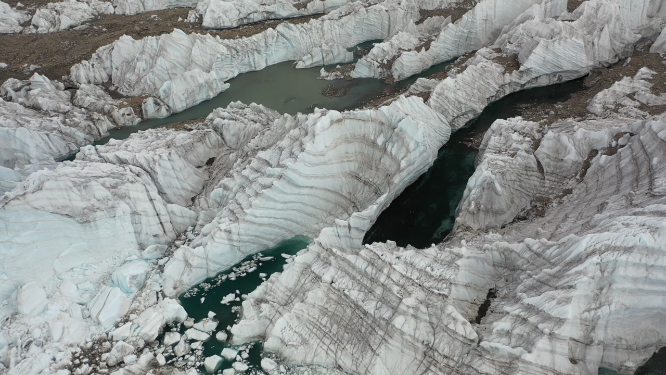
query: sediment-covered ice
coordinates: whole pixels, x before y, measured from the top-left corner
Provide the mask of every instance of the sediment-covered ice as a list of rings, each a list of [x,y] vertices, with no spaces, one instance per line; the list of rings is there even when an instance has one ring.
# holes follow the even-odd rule
[[[199,0],[112,0],[115,10],[115,14],[132,15],[140,13],[172,8],[193,7],[198,4]]]
[[[189,12],[188,21],[193,22],[201,21],[202,27],[217,29],[236,27],[245,24],[271,19],[281,19],[329,12],[353,0],[334,0],[310,1],[288,0],[284,1],[276,0],[267,1],[247,0],[235,0],[231,1],[219,0],[203,0],[198,3],[195,10]]]
[[[483,0],[453,24],[450,17],[444,20],[434,19],[440,24],[435,27],[431,26],[432,21],[407,29],[403,35],[397,35],[387,42],[375,45],[371,51],[359,61],[351,75],[356,78],[370,77],[381,78],[391,77],[396,80],[401,80],[425,70],[431,66],[479,49],[492,43],[505,26],[512,22],[532,5],[542,3],[542,0],[524,0],[508,2],[498,0]],[[549,17],[557,16],[566,10],[566,0],[548,2]]]

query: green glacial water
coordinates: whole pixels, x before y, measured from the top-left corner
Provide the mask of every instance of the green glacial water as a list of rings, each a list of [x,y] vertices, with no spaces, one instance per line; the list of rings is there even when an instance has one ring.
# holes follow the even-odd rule
[[[424,72],[407,80],[392,84],[388,84],[381,80],[369,78],[350,81],[342,80],[327,81],[318,79],[321,67],[304,69],[295,69],[292,62],[284,62],[256,71],[242,74],[228,81],[230,88],[215,97],[183,111],[165,118],[145,120],[135,126],[124,127],[110,130],[108,136],[94,142],[95,145],[104,144],[110,139],[125,139],[131,134],[140,131],[204,117],[211,113],[215,108],[226,107],[230,102],[239,101],[247,104],[254,103],[261,104],[282,113],[294,115],[298,113],[312,113],[315,107],[338,110],[350,108],[387,89],[402,88],[412,84],[417,78],[430,75],[446,68],[450,62],[439,64]],[[338,97],[327,97],[320,92],[330,86],[334,89],[350,88],[346,95]],[[325,70],[329,71],[335,66],[327,66]]]
[[[310,243],[309,239],[302,237],[296,237],[285,241],[273,248],[245,258],[240,264],[247,262],[253,263],[255,270],[233,280],[228,277],[232,274],[238,275],[238,266],[223,272],[190,289],[180,297],[180,301],[190,317],[197,321],[207,318],[210,310],[215,313],[214,319],[219,321],[217,328],[213,331],[209,340],[205,342],[203,356],[219,355],[224,348],[230,345],[226,342],[219,342],[215,337],[216,333],[222,331],[231,336],[227,328],[233,325],[239,317],[238,310],[243,300],[233,301],[227,305],[219,303],[223,298],[231,293],[235,293],[239,297],[244,294],[249,294],[259,286],[263,281],[259,274],[266,274],[266,278],[276,272],[281,272],[287,260],[282,254],[293,255],[305,248]],[[261,345],[255,344],[250,348],[246,362],[260,372],[261,350]],[[223,369],[230,368],[232,362],[225,360],[219,372]],[[199,370],[206,374],[203,365]],[[181,333],[185,332],[186,328],[182,328]],[[266,257],[274,257],[267,261]]]
[[[394,241],[400,246],[411,245],[418,248],[425,248],[434,243],[442,242],[453,228],[458,204],[462,197],[468,180],[474,172],[477,151],[461,142],[472,137],[479,137],[486,132],[495,120],[511,118],[520,115],[520,107],[526,105],[554,103],[568,100],[571,94],[584,89],[582,79],[551,86],[526,90],[509,95],[487,106],[480,116],[470,122],[465,128],[458,130],[440,150],[437,158],[430,169],[396,198],[380,216],[365,236],[364,243]]]

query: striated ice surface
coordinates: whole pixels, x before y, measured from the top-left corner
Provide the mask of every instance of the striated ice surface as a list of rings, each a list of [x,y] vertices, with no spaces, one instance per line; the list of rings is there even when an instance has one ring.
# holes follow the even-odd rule
[[[195,130],[190,132],[176,132],[164,129],[153,129],[148,131],[135,134],[127,141],[112,140],[105,145],[84,147],[77,156],[77,160],[86,160],[96,162],[136,166],[149,175],[166,202],[186,206],[191,205],[194,197],[199,194],[205,182],[209,177],[208,173],[200,169],[209,159],[219,155],[219,150],[224,144],[222,137],[212,129]]]
[[[665,156],[663,146],[666,123],[661,118],[647,121],[617,120],[613,130],[600,120],[557,122],[540,139],[568,137],[572,148],[589,148],[590,141],[580,133],[600,128],[606,133],[628,132],[634,135],[615,154],[598,137],[600,153],[571,193],[545,209],[545,214],[499,232],[459,232],[454,239],[428,249],[399,248],[392,243],[360,245],[368,224],[353,217],[323,230],[315,242],[277,277],[273,277],[248,296],[243,305],[243,320],[232,328],[234,343],[263,339],[265,348],[292,363],[317,363],[355,373],[443,373],[478,374],[499,371],[518,374],[595,372],[599,366],[631,372],[663,344],[665,315],[662,308],[666,281],[658,271],[665,266],[660,237],[665,227],[660,217],[663,174],[666,170],[654,162]],[[527,184],[514,190],[515,182],[524,178],[525,157],[505,155],[506,177],[494,179],[494,192],[471,178],[461,207],[488,200],[500,188],[509,200],[515,193],[545,194]],[[492,134],[500,130],[523,135],[522,119],[495,122]],[[491,287],[497,294],[487,315],[479,319],[476,313]],[[557,154],[562,149],[558,143],[542,142],[539,150],[524,153]],[[523,150],[523,137],[503,137],[504,149]],[[548,179],[563,178],[558,170],[543,169]],[[488,146],[483,155],[486,160],[498,151]],[[560,195],[560,189],[550,189],[550,198]],[[484,161],[476,172],[489,171]]]
[[[73,95],[60,83],[35,75],[28,81],[8,80],[2,87],[0,140],[3,144],[0,187],[7,192],[0,201],[0,306],[0,343],[0,363],[12,374],[54,373],[73,363],[73,346],[88,347],[102,343],[105,359],[116,375],[146,373],[157,365],[172,370],[155,342],[166,325],[185,323],[188,316],[173,296],[247,256],[299,234],[316,240],[247,298],[230,340],[237,344],[261,339],[277,361],[297,365],[322,365],[336,370],[303,368],[294,373],[573,374],[594,373],[599,365],[629,373],[664,342],[663,214],[665,118],[651,115],[663,104],[662,94],[651,91],[659,78],[647,69],[617,82],[588,102],[589,118],[546,124],[516,118],[494,123],[483,140],[477,167],[460,204],[454,236],[427,249],[401,248],[390,242],[362,246],[363,235],[393,198],[427,169],[448,137],[493,101],[518,90],[570,80],[629,56],[635,45],[661,39],[662,7],[652,1],[590,0],[566,14],[563,1],[518,2],[501,9],[490,0],[481,2],[455,25],[440,17],[416,26],[420,10],[451,6],[445,1],[349,3],[308,24],[280,26],[248,38],[225,40],[178,31],[137,41],[125,36],[71,70],[79,88]],[[152,95],[143,106],[144,116],[169,115],[223,90],[229,77],[292,58],[304,66],[350,57],[344,47],[379,38],[373,57],[422,42],[423,36],[436,36],[428,50],[456,55],[479,48],[445,80],[424,79],[383,107],[343,112],[316,109],[313,114],[283,115],[262,106],[233,103],[182,131],[158,129],[137,133],[125,140],[83,148],[74,162],[52,162],[105,133],[113,124],[131,125],[137,118],[96,85],[110,80],[126,95]],[[215,321],[189,321],[190,337],[204,340]],[[179,356],[196,356],[197,346],[180,337],[172,350]],[[496,291],[486,314],[479,311],[491,288]],[[505,57],[516,56],[517,68],[501,63]],[[81,361],[76,371],[84,373],[92,368]],[[432,62],[414,64],[416,72]]]
[[[390,106],[377,109],[341,113],[336,111],[317,111],[312,115],[283,116],[272,125],[278,131],[262,133],[249,143],[257,145],[271,141],[272,146],[260,151],[254,157],[238,161],[215,186],[210,195],[208,205],[219,209],[211,222],[202,227],[200,237],[187,246],[179,248],[165,267],[165,294],[175,296],[190,286],[231,266],[246,256],[277,244],[296,235],[314,236],[324,227],[379,202],[387,203],[427,168],[434,160],[438,150],[448,139],[450,132],[447,122],[425,106],[420,98],[400,98]]]

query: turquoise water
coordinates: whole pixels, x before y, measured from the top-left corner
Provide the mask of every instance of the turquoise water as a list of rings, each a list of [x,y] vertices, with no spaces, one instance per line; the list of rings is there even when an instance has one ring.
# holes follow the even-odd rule
[[[226,328],[234,325],[238,319],[238,312],[243,300],[233,301],[226,306],[219,302],[229,294],[238,291],[237,296],[248,294],[257,288],[263,281],[259,274],[265,272],[267,280],[271,274],[282,271],[287,259],[280,254],[293,255],[306,247],[311,241],[304,237],[295,237],[280,244],[272,249],[247,257],[235,267],[206,280],[197,286],[190,289],[180,297],[180,301],[190,317],[197,321],[208,317],[209,310],[217,314],[213,318],[219,322],[218,326],[204,346],[203,357],[219,355],[224,348],[230,345],[226,342],[220,342],[215,338],[215,334],[220,331],[225,331],[230,337],[230,333]],[[250,348],[247,363],[260,371],[261,351],[261,344],[255,344]],[[246,261],[252,263],[256,270],[234,280],[229,279],[230,274],[237,273],[236,269]],[[221,369],[230,368],[232,363],[225,360]],[[261,258],[273,256],[272,260],[261,260]],[[199,370],[206,374],[203,365]],[[181,333],[185,332],[186,328],[182,328]]]
[[[652,357],[647,360],[646,363],[639,367],[634,373],[634,375],[666,375],[666,347],[663,347],[654,353]],[[623,375],[619,373],[610,369],[600,368],[598,374],[599,375]]]

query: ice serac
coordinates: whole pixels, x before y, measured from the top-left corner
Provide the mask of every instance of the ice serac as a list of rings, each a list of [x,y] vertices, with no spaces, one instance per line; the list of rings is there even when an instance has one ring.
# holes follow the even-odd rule
[[[188,246],[178,249],[165,267],[165,294],[174,296],[188,287],[231,266],[247,255],[269,248],[288,238],[298,235],[315,236],[323,228],[379,202],[388,202],[421,174],[434,160],[438,150],[448,139],[450,132],[448,124],[438,115],[425,106],[420,98],[400,98],[391,105],[374,110],[363,110],[350,112],[318,111],[310,115],[285,116],[275,121],[273,127],[290,129],[285,136],[272,139],[272,145],[251,158],[238,162],[217,185],[210,195],[210,205],[221,208],[213,220],[202,228],[200,236]],[[271,133],[261,133],[253,142],[268,142]]]
[[[194,22],[201,21],[202,27],[218,29],[235,27],[245,24],[272,19],[279,19],[296,17],[329,12],[352,1],[350,0],[324,0],[320,1],[280,0],[263,1],[253,0],[234,0],[230,1],[220,0],[205,0],[198,3],[195,10],[190,11],[187,21]]]
[[[542,3],[542,0],[524,0],[507,2],[499,0],[483,0],[456,22],[451,24],[450,18],[438,21],[442,23],[433,28],[427,22],[401,35],[395,36],[390,41],[374,46],[370,53],[360,60],[351,74],[354,78],[371,77],[382,78],[391,77],[398,81],[423,71],[436,64],[444,62],[489,45],[495,40],[505,26],[512,22],[532,5]],[[556,16],[566,10],[566,0],[552,1],[551,16]]]
[[[73,105],[70,92],[65,90],[63,84],[36,73],[28,80],[9,79],[0,88],[1,95],[0,102],[0,141],[3,146],[0,152],[0,166],[11,169],[24,176],[44,166],[52,166],[54,159],[61,158],[73,153],[81,146],[105,135],[114,125],[107,117],[95,112],[91,112]]]
[[[0,1],[0,34],[13,33],[20,33],[23,29],[22,24],[30,19],[30,17],[26,12],[13,8],[8,4],[4,2]]]
[[[4,229],[0,235],[2,267],[0,272],[7,280],[3,285],[1,297],[3,301],[10,296],[14,288],[31,281],[48,288],[56,288],[55,278],[63,279],[92,268],[100,270],[95,277],[89,277],[89,281],[102,280],[118,267],[120,262],[140,247],[172,241],[176,237],[166,204],[145,172],[135,167],[83,162],[65,162],[52,171],[44,170],[35,173],[0,200],[0,223]]]
[[[111,79],[120,93],[130,96],[151,95],[144,103],[144,116],[149,117],[161,117],[178,112],[215,96],[229,87],[226,81],[242,73],[263,69],[267,66],[294,59],[302,67],[335,63],[351,60],[351,53],[345,50],[367,40],[383,39],[395,34],[409,23],[418,19],[419,8],[415,1],[388,0],[368,7],[359,2],[349,3],[320,18],[304,24],[283,23],[276,27],[246,38],[224,40],[210,35],[187,34],[177,29],[170,34],[136,40],[126,35],[111,45],[100,48],[90,60],[81,62],[71,68],[71,79],[79,84],[101,84]]]
[[[220,150],[224,145],[223,139],[213,129],[207,129],[188,131],[172,131],[164,129],[151,129],[151,130],[132,135],[130,139],[121,141],[112,140],[105,145],[83,147],[76,160],[84,160],[122,165],[133,165],[148,173],[161,195],[167,202],[186,207],[192,204],[192,198],[199,194],[209,176],[206,172],[200,169],[209,159],[219,155]]]
[[[60,2],[49,3],[44,7],[37,9],[31,20],[31,24],[25,31],[29,33],[51,33],[66,30],[80,25],[87,21],[94,19],[97,15],[104,14],[114,14],[114,9],[111,3],[97,0],[79,1],[72,0]]]
[[[400,248],[391,243],[361,246],[363,235],[369,226],[360,213],[323,230],[313,244],[277,277],[273,277],[248,296],[243,305],[243,319],[232,328],[234,344],[262,339],[266,349],[293,363],[317,363],[355,373],[399,373],[484,374],[498,372],[517,374],[551,373],[556,374],[591,373],[602,367],[630,373],[664,343],[666,314],[662,309],[666,288],[664,248],[663,197],[666,192],[666,168],[663,164],[666,123],[663,116],[646,120],[616,119],[555,122],[542,135],[528,130],[538,124],[516,119],[496,122],[486,139],[483,159],[477,172],[489,171],[494,153],[504,157],[493,164],[508,166],[503,174],[489,174],[495,192],[470,179],[461,207],[492,201],[492,194],[500,190],[507,201],[518,201],[521,194],[548,196],[551,200],[542,213],[498,232],[459,232],[445,243],[426,249]],[[545,182],[530,184],[533,175],[524,171],[530,160],[520,153],[536,155],[544,161]],[[587,168],[568,155],[593,148],[600,151]],[[492,287],[496,296],[485,314],[479,308]],[[558,180],[570,183],[570,193],[562,195],[563,185],[543,185]],[[534,152],[527,138],[541,139],[541,146]]]

